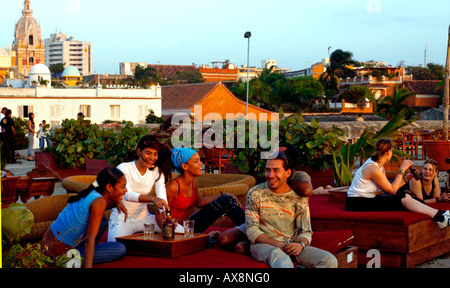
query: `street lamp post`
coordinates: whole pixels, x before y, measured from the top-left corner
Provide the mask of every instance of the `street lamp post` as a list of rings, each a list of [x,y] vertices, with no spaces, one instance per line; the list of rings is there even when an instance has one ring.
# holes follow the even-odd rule
[[[248,115],[249,111],[248,110],[249,92],[249,57],[250,45],[251,31],[250,33],[249,31],[245,33],[244,38],[246,38],[248,39],[248,43],[247,60],[247,83],[246,100],[246,117],[248,120]]]

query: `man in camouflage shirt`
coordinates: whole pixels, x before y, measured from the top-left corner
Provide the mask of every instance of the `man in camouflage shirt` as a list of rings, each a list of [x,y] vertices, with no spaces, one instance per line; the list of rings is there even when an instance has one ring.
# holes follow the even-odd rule
[[[266,182],[253,187],[247,195],[246,213],[246,234],[251,243],[250,251],[254,259],[264,262],[275,268],[294,268],[293,260],[306,267],[337,268],[337,259],[329,252],[310,246],[312,234],[308,202],[308,198],[300,196],[292,190],[287,181],[292,172],[287,159],[283,153],[279,153],[276,158],[267,160],[265,175]]]

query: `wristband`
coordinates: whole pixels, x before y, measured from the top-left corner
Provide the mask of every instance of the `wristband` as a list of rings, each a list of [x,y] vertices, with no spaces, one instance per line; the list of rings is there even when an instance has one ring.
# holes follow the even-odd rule
[[[304,247],[302,248],[306,248],[305,244],[301,241],[298,242]]]
[[[399,169],[398,175],[399,174],[403,174],[401,175],[405,174],[406,171],[403,169]]]

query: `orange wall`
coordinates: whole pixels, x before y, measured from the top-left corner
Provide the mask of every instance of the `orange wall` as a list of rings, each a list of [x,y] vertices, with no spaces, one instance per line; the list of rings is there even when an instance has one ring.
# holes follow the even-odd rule
[[[222,85],[218,85],[212,92],[196,105],[202,105],[202,120],[208,119],[204,117],[209,113],[218,113],[223,120],[226,120],[226,114],[229,113],[237,114],[238,113],[242,113],[245,118],[246,111],[246,102],[240,100],[235,97],[226,87]],[[271,120],[271,112],[249,104],[249,114],[254,113],[256,117],[256,120],[259,120],[260,113],[263,113],[267,115],[267,119]],[[194,107],[190,107],[191,111],[194,112]],[[195,115],[196,121],[198,116],[199,115]],[[273,112],[274,113],[278,114],[279,113]]]
[[[317,65],[313,67],[312,66],[312,71],[313,75],[311,76],[315,79],[318,80],[320,77],[324,72],[324,64],[320,63],[322,64]]]
[[[419,95],[414,95],[416,96],[412,96],[408,97],[405,103],[410,106],[423,106],[434,107],[432,108],[438,107],[439,95],[433,96],[420,97]]]

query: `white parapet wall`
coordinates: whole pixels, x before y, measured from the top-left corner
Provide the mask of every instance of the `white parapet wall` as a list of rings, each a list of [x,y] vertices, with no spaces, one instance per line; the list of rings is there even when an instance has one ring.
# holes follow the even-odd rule
[[[161,104],[162,97],[160,85],[151,89],[107,89],[100,86],[96,88],[76,89],[60,89],[40,87],[32,88],[8,88],[0,87],[0,106],[11,109],[13,117],[20,117],[27,119],[27,113],[32,111],[35,115],[36,130],[43,119],[52,126],[59,125],[63,119],[76,119],[79,112],[84,112],[87,119],[99,124],[106,120],[120,121],[124,120],[131,121],[135,124],[141,124],[145,123],[145,117],[149,114],[149,110],[152,109],[156,116],[161,116],[162,109]],[[34,147],[38,147],[37,140]]]

